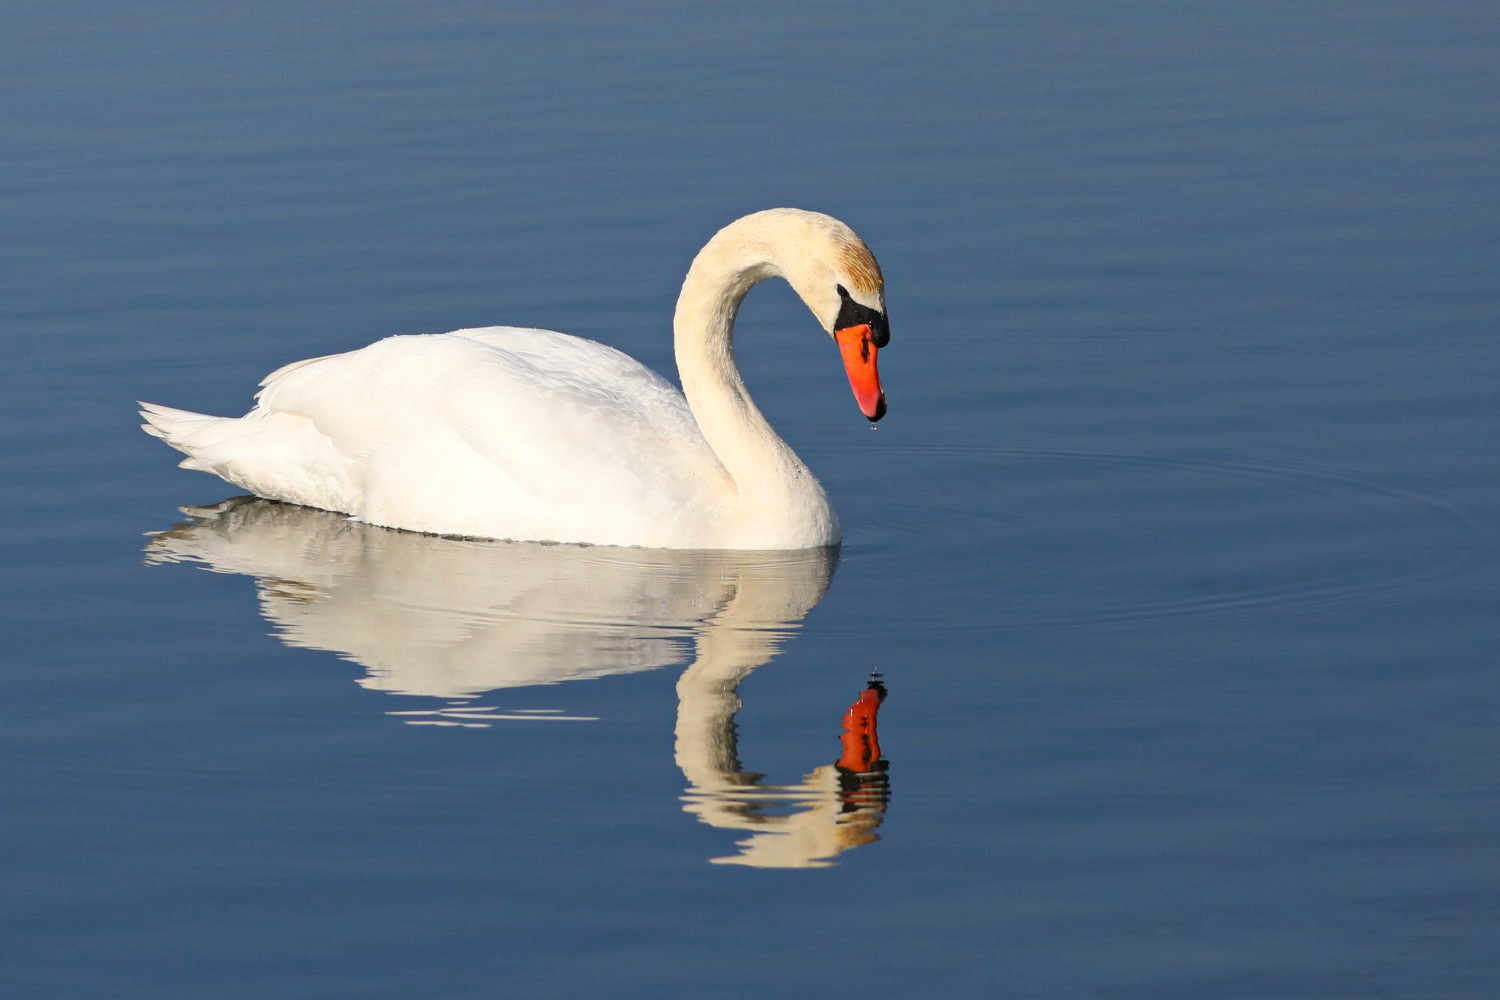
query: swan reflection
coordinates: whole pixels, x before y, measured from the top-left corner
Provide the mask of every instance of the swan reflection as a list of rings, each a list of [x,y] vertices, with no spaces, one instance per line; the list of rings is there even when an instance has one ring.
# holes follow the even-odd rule
[[[713,860],[764,867],[816,867],[840,852],[874,841],[888,795],[873,722],[884,689],[875,679],[845,716],[844,751],[838,762],[814,769],[799,785],[765,785],[740,767],[733,719],[741,704],[735,689],[747,674],[776,655],[781,644],[825,593],[838,558],[834,549],[769,552],[651,550],[481,541],[411,533],[365,525],[328,512],[244,496],[211,507],[183,508],[192,520],[153,536],[147,544],[147,563],[195,563],[215,572],[255,577],[261,612],[287,645],[330,651],[365,668],[360,684],[372,690],[444,699],[446,706],[390,712],[408,724],[483,726],[499,721],[579,720],[589,718],[552,711],[506,711],[471,701],[483,693],[653,669],[692,659],[677,685],[676,761],[689,783],[683,808],[708,825],[750,832],[738,855]]]
[[[715,863],[768,867],[827,867],[833,862],[826,860],[848,850],[874,842],[889,799],[888,762],[881,758],[876,730],[878,709],[887,692],[875,675],[843,718],[843,752],[837,762],[817,767],[796,785],[764,785],[758,775],[742,771],[735,746],[733,716],[741,703],[731,688],[705,683],[693,676],[697,663],[679,680],[676,761],[692,786],[683,798],[685,809],[713,827],[752,832],[752,836],[738,842],[741,854],[710,859]]]

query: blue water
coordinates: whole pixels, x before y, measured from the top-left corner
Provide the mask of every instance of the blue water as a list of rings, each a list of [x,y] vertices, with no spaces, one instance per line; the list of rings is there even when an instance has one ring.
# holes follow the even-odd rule
[[[7,716],[0,733],[0,991],[8,998],[768,996],[1478,998],[1500,993],[1500,733],[1499,279],[1500,23],[1481,5],[1459,3],[794,5],[389,3],[25,3],[0,11],[4,143],[0,235],[0,586]],[[767,283],[747,299],[737,343],[756,400],[828,487],[846,531],[838,558],[694,555],[470,542],[371,529],[311,511],[244,501],[137,430],[133,399],[233,415],[272,368],[395,334],[508,322],[600,338],[671,374],[669,321],[678,282],[701,241],[736,215],[783,203],[834,213],[866,237],[886,271],[893,341],[881,359],[891,410],[874,434],[855,409],[831,349],[789,289]],[[874,668],[890,690],[878,716],[882,765],[839,784],[840,721]]]

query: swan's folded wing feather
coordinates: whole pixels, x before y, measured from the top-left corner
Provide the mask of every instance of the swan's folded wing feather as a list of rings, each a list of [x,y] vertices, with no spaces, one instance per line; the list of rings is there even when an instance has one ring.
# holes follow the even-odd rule
[[[614,348],[550,331],[492,328],[448,334],[388,338],[361,350],[286,366],[267,379],[258,410],[303,416],[361,471],[364,520],[442,533],[552,539],[569,525],[591,524],[601,539],[630,524],[633,533],[673,530],[680,521],[701,517],[723,494],[727,479],[678,391],[663,378]]]
[[[259,386],[263,388],[268,386],[297,370],[342,356],[337,354],[296,361],[283,366],[270,373],[259,382]]]
[[[492,342],[495,354],[457,378],[445,400],[452,420],[466,444],[545,510],[545,519],[568,524],[592,523],[603,537],[680,537],[688,523],[701,523],[733,494],[731,482],[701,434],[681,392],[659,375],[612,347],[554,334],[555,340],[523,345],[519,352]]]

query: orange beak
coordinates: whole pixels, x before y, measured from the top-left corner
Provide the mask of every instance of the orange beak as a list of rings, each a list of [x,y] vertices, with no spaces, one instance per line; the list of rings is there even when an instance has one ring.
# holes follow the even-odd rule
[[[878,349],[871,336],[871,328],[867,323],[835,330],[834,336],[840,350],[853,393],[862,412],[872,423],[882,418],[886,411],[886,400],[879,378],[876,360]]]

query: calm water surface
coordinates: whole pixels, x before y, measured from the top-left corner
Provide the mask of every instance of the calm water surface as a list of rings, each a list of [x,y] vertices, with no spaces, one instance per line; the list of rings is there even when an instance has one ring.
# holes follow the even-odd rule
[[[0,992],[17,998],[771,996],[1480,998],[1500,991],[1498,446],[1500,28],[1481,4],[1424,3],[753,6],[322,3],[10,3],[0,15],[3,116],[0,426],[6,722],[0,729]],[[273,367],[396,334],[503,322],[547,326],[605,340],[671,373],[668,325],[678,282],[701,241],[734,216],[782,203],[833,212],[864,234],[885,265],[894,340],[882,359],[891,413],[873,434],[853,407],[832,350],[785,286],[757,288],[741,316],[741,361],[761,406],[825,481],[846,526],[840,553],[714,554],[469,542],[366,528],[320,512],[243,500],[136,430],[133,399],[234,414]],[[884,676],[877,760],[856,710],[872,668]]]

